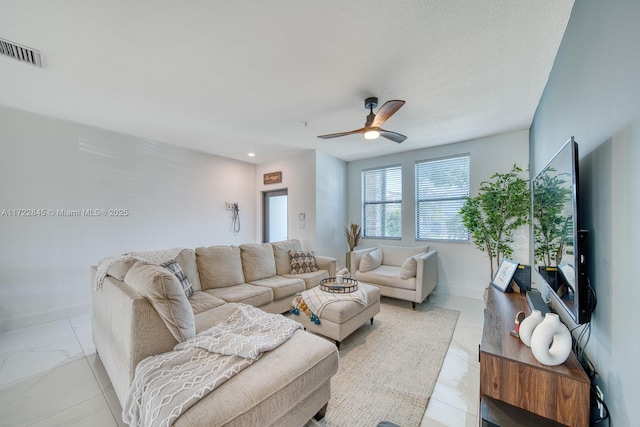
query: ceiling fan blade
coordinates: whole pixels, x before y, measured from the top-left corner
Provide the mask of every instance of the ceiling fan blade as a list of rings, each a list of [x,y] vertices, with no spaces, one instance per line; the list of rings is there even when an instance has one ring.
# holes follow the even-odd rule
[[[364,133],[365,129],[366,128],[360,128],[360,129],[344,132],[331,134],[321,135],[317,136],[317,138],[323,139],[327,139],[345,136],[348,135],[360,133]]]
[[[385,103],[379,110],[376,114],[372,124],[370,125],[373,127],[379,127],[388,119],[399,109],[406,103],[402,100],[390,100]]]
[[[406,136],[399,133],[394,132],[381,129],[379,129],[380,135],[388,139],[397,143],[401,143],[405,140],[408,138]]]

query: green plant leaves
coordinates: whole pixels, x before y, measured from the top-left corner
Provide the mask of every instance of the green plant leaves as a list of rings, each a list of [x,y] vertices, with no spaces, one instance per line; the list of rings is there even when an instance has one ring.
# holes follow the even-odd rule
[[[531,201],[528,181],[518,175],[523,170],[515,164],[509,173],[496,173],[491,176],[491,181],[483,181],[480,186],[479,193],[476,197],[467,197],[465,204],[460,212],[463,223],[468,230],[476,247],[488,254],[491,267],[491,277],[493,277],[494,267],[494,259],[496,268],[503,258],[508,258],[513,254],[514,232],[518,227],[529,223]]]

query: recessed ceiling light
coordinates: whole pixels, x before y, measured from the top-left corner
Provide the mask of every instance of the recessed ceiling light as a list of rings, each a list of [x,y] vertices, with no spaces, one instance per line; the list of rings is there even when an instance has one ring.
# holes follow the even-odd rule
[[[256,155],[255,153],[251,152],[247,154],[249,155],[247,156],[251,157],[255,157]]]

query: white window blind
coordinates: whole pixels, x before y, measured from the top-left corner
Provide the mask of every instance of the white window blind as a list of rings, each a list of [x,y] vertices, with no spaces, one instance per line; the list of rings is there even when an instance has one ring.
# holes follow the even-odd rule
[[[469,195],[470,179],[470,156],[466,154],[460,156],[417,162],[415,167],[416,185],[416,239],[469,241],[469,234],[463,224],[459,213],[465,202],[465,197]]]
[[[401,238],[401,213],[402,191],[402,170],[400,164],[388,167],[366,170],[362,171],[363,217],[363,233],[365,237],[396,238]]]

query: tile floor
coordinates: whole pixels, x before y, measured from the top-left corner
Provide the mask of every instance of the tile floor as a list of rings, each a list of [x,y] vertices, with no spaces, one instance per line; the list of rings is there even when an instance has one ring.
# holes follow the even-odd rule
[[[121,407],[91,339],[91,314],[79,316],[31,327],[0,333],[0,425],[5,427],[24,426],[85,426],[96,427],[125,425],[121,419]],[[444,426],[469,427],[477,425],[479,382],[478,344],[481,338],[483,319],[483,300],[439,294],[430,295],[427,303],[460,311],[460,315],[453,338],[432,397],[425,413],[421,426]]]

